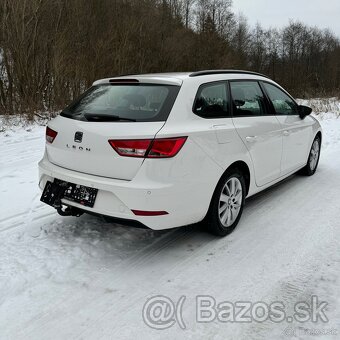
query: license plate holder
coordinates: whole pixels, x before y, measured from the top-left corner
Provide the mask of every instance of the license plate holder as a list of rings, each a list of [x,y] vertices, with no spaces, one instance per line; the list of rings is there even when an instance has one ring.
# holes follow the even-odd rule
[[[45,203],[55,208],[61,207],[61,199],[65,199],[82,205],[88,207],[93,208],[98,193],[98,189],[67,182],[56,179],[55,178],[53,182],[47,181],[43,192],[40,200]]]

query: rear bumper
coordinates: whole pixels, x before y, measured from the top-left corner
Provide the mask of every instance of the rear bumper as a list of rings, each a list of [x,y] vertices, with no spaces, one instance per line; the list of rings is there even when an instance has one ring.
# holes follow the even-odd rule
[[[173,178],[168,172],[163,174],[167,181],[163,180],[163,176],[159,177],[153,173],[156,167],[146,161],[140,169],[136,177],[130,181],[120,180],[90,175],[66,169],[52,164],[45,155],[39,164],[39,186],[42,191],[47,181],[52,181],[56,178],[65,181],[99,189],[94,207],[90,208],[64,199],[63,203],[83,210],[92,213],[104,215],[126,220],[136,221],[154,230],[159,230],[177,227],[202,221],[207,212],[215,185],[214,181],[218,181],[221,170],[211,162],[207,165],[209,169],[213,168],[216,172],[216,177],[212,176],[208,179],[199,178],[199,172],[196,181],[191,174],[189,178],[185,172],[179,177]],[[168,215],[156,216],[137,216],[131,210],[156,211],[167,211]]]

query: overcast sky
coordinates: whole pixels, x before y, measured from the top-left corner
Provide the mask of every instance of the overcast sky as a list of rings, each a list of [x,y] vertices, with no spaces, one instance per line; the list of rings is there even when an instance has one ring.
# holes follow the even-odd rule
[[[285,25],[289,22],[289,19],[299,20],[309,25],[316,26],[323,28],[329,28],[340,38],[340,0],[233,0],[234,14],[242,13],[247,17],[249,24],[253,26],[256,22],[260,22],[265,28],[272,27],[281,27]]]

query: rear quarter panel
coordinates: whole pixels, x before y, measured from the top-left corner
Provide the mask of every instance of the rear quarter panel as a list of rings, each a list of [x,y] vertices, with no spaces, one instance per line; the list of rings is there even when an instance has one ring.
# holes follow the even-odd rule
[[[193,104],[199,86],[205,83],[216,81],[216,77],[205,79],[198,79],[201,77],[189,79],[184,81],[173,108],[166,123],[158,133],[156,137],[183,136],[188,136],[188,139],[198,147],[201,152],[205,154],[205,158],[195,162],[194,171],[191,178],[198,183],[203,180],[209,183],[210,189],[207,191],[209,203],[217,185],[224,172],[236,161],[242,161],[247,164],[251,177],[249,190],[253,191],[253,176],[254,172],[251,160],[247,149],[238,135],[231,118],[206,119],[198,116],[193,113]],[[198,173],[197,169],[203,168],[205,163],[213,163],[221,170],[217,173],[201,172]],[[228,80],[220,77],[218,80]]]

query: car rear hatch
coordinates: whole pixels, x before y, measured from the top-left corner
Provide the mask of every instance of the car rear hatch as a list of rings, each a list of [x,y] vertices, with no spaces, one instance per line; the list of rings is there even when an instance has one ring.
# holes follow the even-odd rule
[[[164,124],[170,112],[179,90],[179,86],[159,84],[127,83],[101,84],[94,86],[66,109],[55,119],[49,123],[49,128],[56,133],[55,138],[50,139],[47,135],[47,156],[51,163],[72,170],[93,175],[124,180],[131,180],[136,174],[144,161],[144,157],[126,157],[119,155],[110,144],[108,140],[134,140],[153,139]]]

